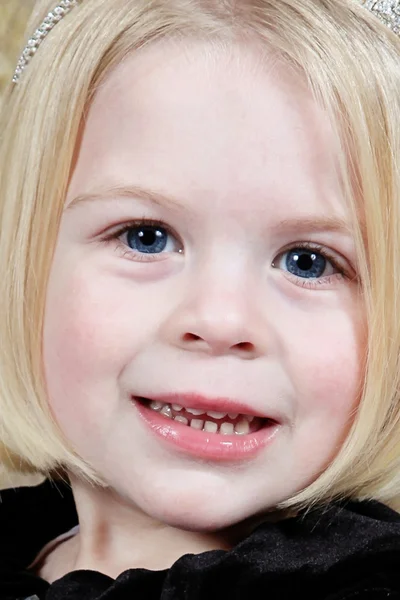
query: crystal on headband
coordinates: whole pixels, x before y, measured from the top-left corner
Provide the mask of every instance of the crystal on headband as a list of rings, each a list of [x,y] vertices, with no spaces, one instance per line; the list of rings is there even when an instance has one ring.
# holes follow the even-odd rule
[[[33,35],[28,41],[19,59],[12,81],[14,84],[18,82],[24,70],[30,61],[40,45],[45,38],[58,22],[76,6],[78,5],[80,0],[60,0],[59,4],[48,14]]]
[[[374,14],[388,27],[396,34],[400,36],[400,0],[362,0],[361,3]]]

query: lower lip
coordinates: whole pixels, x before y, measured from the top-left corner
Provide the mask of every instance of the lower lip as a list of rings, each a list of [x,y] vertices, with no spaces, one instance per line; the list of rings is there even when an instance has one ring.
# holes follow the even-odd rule
[[[254,458],[267,446],[272,443],[279,429],[279,424],[272,422],[258,431],[247,435],[225,435],[200,431],[159,414],[133,398],[135,407],[146,426],[158,437],[186,453],[199,458],[217,461],[237,461]]]

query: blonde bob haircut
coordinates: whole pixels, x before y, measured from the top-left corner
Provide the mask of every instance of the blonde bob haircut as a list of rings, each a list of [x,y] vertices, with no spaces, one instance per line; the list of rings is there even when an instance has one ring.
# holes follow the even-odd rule
[[[315,481],[277,508],[307,507],[339,498],[376,499],[400,509],[400,179],[400,40],[355,0],[111,0],[84,0],[49,33],[17,84],[7,89],[0,119],[0,315],[0,463],[10,469],[51,474],[71,471],[98,485],[106,485],[66,441],[53,418],[46,395],[42,357],[42,335],[47,284],[62,211],[83,120],[98,86],[115,66],[136,49],[163,38],[199,39],[225,45],[242,41],[258,43],[299,73],[331,120],[340,142],[340,173],[353,217],[359,264],[361,305],[365,307],[368,339],[365,355],[365,378],[360,384],[360,400],[356,413],[350,416],[348,434],[331,462]],[[57,2],[38,0],[27,33],[31,34]]]

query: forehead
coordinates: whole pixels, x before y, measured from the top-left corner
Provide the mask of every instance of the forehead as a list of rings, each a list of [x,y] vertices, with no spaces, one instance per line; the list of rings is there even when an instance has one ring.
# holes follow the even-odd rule
[[[345,207],[337,204],[339,185],[336,163],[338,149],[336,138],[325,114],[316,104],[301,78],[273,55],[256,47],[231,46],[223,47],[200,41],[170,41],[157,42],[132,54],[109,75],[98,90],[87,116],[77,163],[68,194],[67,203],[77,194],[88,193],[103,187],[135,184],[171,193],[200,210],[213,209],[229,206],[230,210],[264,210],[266,199],[273,200],[277,211],[285,199],[285,210],[292,205],[298,210],[305,199],[309,213],[315,198],[316,209],[320,210],[323,198],[327,212],[345,212]]]

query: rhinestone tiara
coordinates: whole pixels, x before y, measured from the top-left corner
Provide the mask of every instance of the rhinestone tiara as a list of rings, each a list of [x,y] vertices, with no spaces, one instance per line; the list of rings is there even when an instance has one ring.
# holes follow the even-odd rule
[[[361,0],[361,4],[380,19],[379,20],[392,30],[395,34],[400,35],[400,0]]]
[[[22,73],[31,60],[40,45],[48,34],[62,18],[68,14],[73,8],[79,4],[80,0],[60,0],[58,5],[50,12],[48,14],[33,35],[28,41],[20,57],[12,79],[13,83],[17,83],[21,77]]]
[[[82,1],[80,0],[60,0],[58,5],[48,14],[33,35],[28,41],[20,57],[12,79],[12,83],[18,83],[22,73],[45,38],[58,22],[72,10],[76,6]],[[363,6],[379,18],[378,19],[395,33],[400,36],[400,0],[356,0]]]

